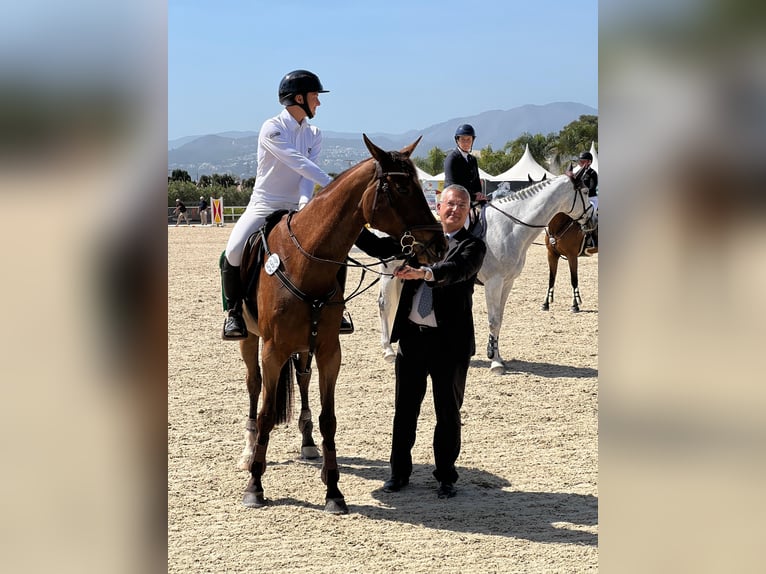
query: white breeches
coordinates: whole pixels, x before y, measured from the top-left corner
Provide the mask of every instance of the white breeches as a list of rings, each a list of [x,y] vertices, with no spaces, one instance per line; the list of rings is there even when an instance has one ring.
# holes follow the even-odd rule
[[[250,204],[242,215],[237,221],[229,237],[225,252],[226,257],[229,263],[233,266],[239,266],[241,263],[242,254],[245,243],[250,236],[262,226],[267,216],[276,211],[281,209],[296,210],[299,204],[292,202],[266,203],[261,202],[255,205]]]

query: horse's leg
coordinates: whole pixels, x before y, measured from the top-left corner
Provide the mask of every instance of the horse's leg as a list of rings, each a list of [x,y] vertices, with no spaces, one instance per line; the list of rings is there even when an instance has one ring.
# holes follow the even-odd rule
[[[487,349],[487,356],[491,361],[490,370],[496,374],[502,374],[505,370],[505,364],[499,352],[499,335],[503,318],[503,311],[514,280],[507,280],[501,276],[497,275],[489,279],[485,283],[485,295],[488,313],[489,331],[489,335]]]
[[[573,302],[571,308],[572,312],[579,312],[582,302],[579,291],[578,282],[578,255],[577,251],[579,250],[580,243],[579,238],[576,244],[576,249],[572,250],[568,257],[569,266],[572,289],[573,289]]]
[[[309,403],[309,385],[311,376],[311,372],[306,370],[306,364],[308,360],[308,354],[303,352],[295,362],[295,370],[300,393],[301,409],[298,424],[299,430],[302,436],[301,453],[301,458],[310,460],[319,458],[320,454],[312,436],[313,426],[312,415]]]
[[[330,349],[325,349],[326,353],[317,356],[317,364],[319,372],[319,378],[321,409],[319,420],[320,431],[322,435],[323,464],[321,471],[321,479],[327,487],[325,511],[335,514],[348,514],[348,509],[344,497],[338,487],[339,477],[339,471],[337,463],[335,439],[336,429],[336,419],[334,407],[335,395],[335,386],[340,368],[341,358],[340,346],[336,341]]]
[[[549,281],[548,290],[545,301],[542,305],[541,309],[545,311],[549,311],[549,304],[554,302],[554,288],[559,258],[559,256],[547,243],[547,259],[549,267]]]
[[[259,338],[251,333],[249,337],[240,341],[240,352],[246,366],[246,383],[249,396],[249,412],[245,432],[245,445],[238,463],[238,468],[242,470],[249,470],[253,459],[256,441],[256,422],[258,403],[262,382],[258,356],[259,344]]]
[[[261,408],[256,419],[256,435],[254,451],[250,468],[251,477],[243,496],[243,505],[249,507],[261,507],[266,504],[262,482],[262,476],[266,469],[266,454],[270,433],[275,426],[276,412],[277,387],[282,367],[284,363],[270,351],[271,343],[266,341],[263,350],[262,368],[263,372],[263,395]]]

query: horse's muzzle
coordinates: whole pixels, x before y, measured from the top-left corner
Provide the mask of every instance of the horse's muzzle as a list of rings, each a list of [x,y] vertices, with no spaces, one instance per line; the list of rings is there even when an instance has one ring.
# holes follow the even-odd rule
[[[446,252],[447,248],[447,242],[440,227],[438,231],[433,231],[430,239],[425,244],[417,240],[409,231],[404,234],[400,241],[403,253],[407,256],[408,259],[415,260],[422,265],[432,264],[441,260]]]

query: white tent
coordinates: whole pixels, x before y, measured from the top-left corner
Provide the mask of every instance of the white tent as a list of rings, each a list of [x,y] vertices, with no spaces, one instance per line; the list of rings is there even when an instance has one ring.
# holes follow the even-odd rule
[[[416,166],[415,165],[416,169],[417,178],[420,180],[432,180],[435,178],[434,177],[423,170]]]
[[[528,182],[530,177],[535,181],[541,181],[545,175],[547,180],[557,176],[540,166],[530,153],[528,145],[526,145],[524,153],[518,162],[508,170],[498,175],[493,177],[493,181],[521,181]]]
[[[595,143],[596,142],[592,142],[592,144],[590,150],[589,150],[593,157],[593,160],[591,165],[592,169],[598,173],[598,157],[596,152]]]
[[[445,172],[440,172],[440,173],[432,177],[431,179],[438,181],[445,181]]]
[[[498,181],[496,176],[494,176],[486,172],[480,168],[478,168],[479,175],[481,179],[488,181]]]

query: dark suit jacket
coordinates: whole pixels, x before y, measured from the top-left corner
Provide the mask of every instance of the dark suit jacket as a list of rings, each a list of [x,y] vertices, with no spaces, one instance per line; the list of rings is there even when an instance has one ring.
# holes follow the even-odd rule
[[[433,305],[438,327],[446,336],[461,337],[466,341],[470,355],[475,354],[475,340],[472,310],[472,300],[475,280],[483,262],[486,251],[485,242],[463,228],[455,235],[456,245],[449,249],[443,260],[431,266],[435,280],[429,283],[433,289]],[[392,342],[398,341],[404,328],[406,328],[414,294],[422,282],[421,280],[405,280],[391,335]],[[388,257],[400,254],[397,242],[389,237],[380,238],[364,229],[356,244],[361,249],[374,257]]]
[[[597,172],[596,172],[589,165],[582,174],[582,176],[577,178],[581,183],[585,187],[589,190],[588,196],[593,197],[597,196],[598,178]]]
[[[456,184],[464,186],[468,191],[471,197],[471,201],[475,202],[476,194],[482,192],[482,184],[479,176],[477,159],[469,153],[467,161],[463,157],[459,149],[455,148],[447,156],[444,163],[445,183],[445,187],[451,184]]]

